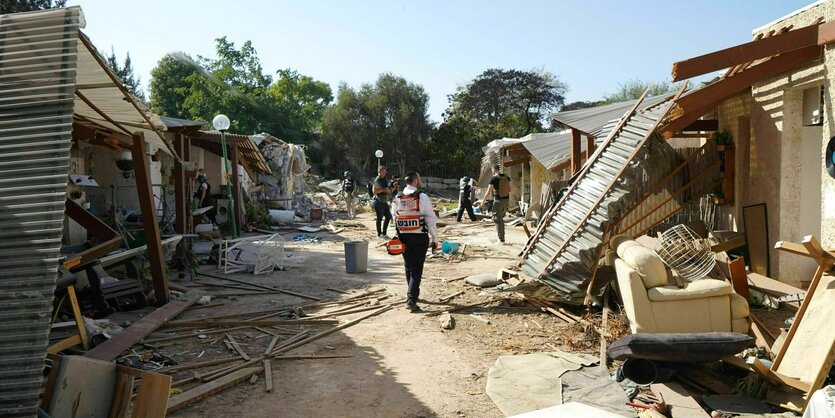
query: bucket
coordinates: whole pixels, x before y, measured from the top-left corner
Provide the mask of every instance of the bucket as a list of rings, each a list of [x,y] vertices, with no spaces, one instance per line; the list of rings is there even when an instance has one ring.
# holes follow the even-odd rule
[[[344,244],[344,249],[346,272],[350,274],[363,273],[367,272],[368,254],[368,241],[346,241]]]
[[[283,210],[269,210],[269,212],[272,223],[279,224],[290,224],[294,223],[295,216],[293,211]]]
[[[310,211],[309,215],[311,220],[321,220],[323,216],[323,209],[319,208],[312,208]]]
[[[442,244],[441,249],[443,253],[449,255],[457,253],[459,249],[460,245],[458,242],[450,241],[444,241]]]

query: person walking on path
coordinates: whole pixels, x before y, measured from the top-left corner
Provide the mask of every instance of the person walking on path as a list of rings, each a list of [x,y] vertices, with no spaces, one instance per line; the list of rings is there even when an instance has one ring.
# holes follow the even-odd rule
[[[472,199],[473,188],[471,182],[471,178],[468,176],[464,176],[461,181],[459,193],[459,208],[457,214],[457,222],[461,222],[464,211],[466,210],[471,221],[475,222],[476,218],[473,210]]]
[[[391,199],[394,190],[390,187],[388,180],[386,178],[387,170],[385,166],[378,167],[378,175],[373,181],[372,188],[374,207],[376,215],[376,223],[377,235],[379,239],[388,239],[387,232],[388,226],[392,219],[389,203]]]
[[[496,226],[499,243],[505,243],[505,230],[504,219],[509,203],[509,197],[511,189],[511,184],[510,177],[502,173],[500,163],[493,166],[493,172],[494,176],[490,179],[489,184],[482,199],[486,202],[488,198],[492,196],[493,200],[492,214],[492,218]]]
[[[354,219],[355,215],[355,206],[356,202],[357,190],[356,184],[350,171],[344,171],[344,179],[342,183],[342,187],[341,192],[344,196],[346,201],[347,211],[349,219]]]
[[[392,214],[395,220],[395,225],[399,240],[404,244],[405,248],[403,255],[407,286],[407,308],[413,312],[422,310],[417,304],[420,293],[420,286],[427,249],[431,248],[434,253],[437,249],[438,236],[436,226],[437,220],[429,196],[419,190],[423,186],[419,173],[411,172],[405,176],[406,188],[400,193],[392,206]]]

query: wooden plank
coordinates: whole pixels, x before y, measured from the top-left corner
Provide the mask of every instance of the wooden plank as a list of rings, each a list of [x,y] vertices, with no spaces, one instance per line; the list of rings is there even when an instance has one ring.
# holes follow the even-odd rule
[[[750,297],[748,286],[748,278],[746,270],[745,261],[743,257],[739,257],[728,264],[732,283],[734,291],[748,301]]]
[[[530,156],[505,161],[502,163],[505,168],[512,166],[513,166],[530,162],[531,158]]]
[[[249,282],[228,277],[207,274],[205,273],[199,273],[198,276],[204,276],[213,278],[251,286],[261,289],[280,292],[286,294],[295,296],[316,301],[322,301],[322,299],[320,298],[304,294],[271,287]]]
[[[771,352],[773,352],[772,348],[776,339],[769,329],[751,312],[749,315],[749,326],[755,338],[755,343],[757,346],[766,348]]]
[[[170,401],[166,412],[170,414],[195,403],[217,393],[221,392],[236,384],[249,379],[253,375],[261,372],[263,367],[253,367],[240,370],[207,383],[190,390],[174,397]]]
[[[133,405],[132,418],[165,418],[169,400],[171,384],[172,380],[170,376],[157,373],[147,372],[143,372],[141,381],[137,395]]]
[[[113,361],[126,350],[160,327],[168,321],[195,303],[199,299],[200,295],[196,293],[187,293],[186,295],[171,302],[143,317],[129,327],[121,331],[110,339],[87,352],[84,356],[90,358],[108,361]]]
[[[227,333],[225,335],[231,345],[238,354],[246,361],[247,361],[251,360],[250,356],[243,350],[231,334]]]
[[[581,167],[581,133],[577,129],[571,128],[571,173],[572,175],[580,171]]]
[[[279,337],[274,335],[271,341],[266,349],[264,353],[264,355],[269,355],[269,353],[271,353],[278,341]]]
[[[135,377],[129,374],[119,373],[118,372],[113,401],[109,416],[111,418],[121,418],[126,417],[130,403],[134,385]]]
[[[67,294],[70,300],[70,304],[78,333],[81,343],[85,351],[90,349],[88,336],[86,328],[84,324],[82,312],[81,313],[74,286],[72,284],[66,288]]]
[[[207,328],[211,327],[215,328],[249,326],[250,327],[262,327],[292,325],[333,325],[338,323],[338,320],[310,319],[300,319],[296,320],[273,320],[239,321],[187,321],[179,322],[175,324],[171,324],[172,327],[183,328]]]
[[[793,378],[778,373],[770,369],[757,358],[754,358],[751,364],[752,369],[758,374],[770,382],[777,384],[782,384],[799,390],[805,392],[809,392],[810,386],[809,384]]]
[[[808,392],[819,390],[835,357],[835,327],[830,323],[835,316],[835,277],[827,274],[817,278],[819,272],[829,268],[829,263],[819,268],[807,294],[797,313],[779,353],[775,359],[772,369],[779,374],[792,377],[809,384]]]
[[[137,191],[143,222],[143,228],[147,244],[147,252],[156,300],[158,306],[164,305],[169,299],[167,268],[162,249],[159,224],[156,214],[156,209],[150,172],[149,160],[146,151],[146,145],[143,132],[139,132],[133,135],[133,143],[131,149],[131,153],[134,164],[134,168]]]
[[[716,51],[696,57],[674,63],[672,67],[673,81],[679,81],[737,65],[793,51],[818,44],[819,25],[813,25],[742,44]]]
[[[81,344],[81,339],[79,335],[75,335],[60,341],[48,347],[47,353],[51,354],[55,354],[59,353],[64,350],[77,345]]]
[[[708,418],[710,416],[693,398],[688,391],[677,382],[668,382],[666,383],[656,383],[651,385],[651,390],[659,399],[663,399],[669,407],[672,418]]]
[[[263,362],[263,367],[265,371],[265,381],[266,389],[265,387],[266,392],[271,393],[273,390],[273,380],[271,368],[271,363],[269,359],[265,359]]]
[[[157,373],[164,373],[169,374],[185,370],[205,367],[237,361],[240,361],[240,357],[236,356],[228,357],[217,359],[198,362],[186,363],[168,367],[156,370]]]
[[[677,372],[690,380],[718,395],[727,395],[732,394],[733,388],[720,379],[696,366],[689,366]]]
[[[684,96],[677,102],[682,109],[682,113],[657,131],[662,133],[664,138],[670,138],[676,133],[714,108],[723,101],[743,91],[758,82],[775,76],[787,71],[798,68],[819,58],[821,54],[821,47],[813,46],[788,53],[765,61],[731,77],[726,78]],[[678,102],[686,98],[685,106]]]
[[[786,283],[755,273],[747,273],[748,287],[750,288],[774,297],[779,297],[803,293],[803,289],[797,288]]]
[[[185,172],[183,163],[179,160],[175,159],[173,172],[175,191],[175,229],[178,234],[186,234],[188,230],[187,202],[191,199],[187,192]],[[184,160],[189,161],[185,156],[185,149],[187,148],[185,136],[179,133],[174,135],[174,139],[173,144],[177,153],[182,156]]]

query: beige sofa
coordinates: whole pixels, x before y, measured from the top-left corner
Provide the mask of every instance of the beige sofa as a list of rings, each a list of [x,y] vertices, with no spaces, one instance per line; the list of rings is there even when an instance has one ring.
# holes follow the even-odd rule
[[[664,333],[731,332],[748,333],[748,320],[749,308],[746,300],[734,292],[731,285],[727,282],[709,278],[688,282],[683,289],[669,282],[667,271],[660,257],[653,251],[624,236],[619,236],[611,239],[611,248],[617,255],[614,261],[619,291],[622,297],[625,311],[633,333]]]

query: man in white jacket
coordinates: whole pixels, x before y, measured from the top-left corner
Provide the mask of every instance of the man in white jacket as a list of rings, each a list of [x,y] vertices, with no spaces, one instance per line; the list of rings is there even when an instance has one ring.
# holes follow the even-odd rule
[[[433,253],[437,248],[438,237],[436,227],[437,220],[429,196],[419,190],[422,186],[420,175],[416,172],[410,172],[405,177],[406,186],[402,193],[399,193],[392,207],[392,212],[399,240],[406,246],[403,254],[407,285],[407,308],[412,311],[421,311],[417,303],[420,292],[420,286],[427,249],[431,246]]]

